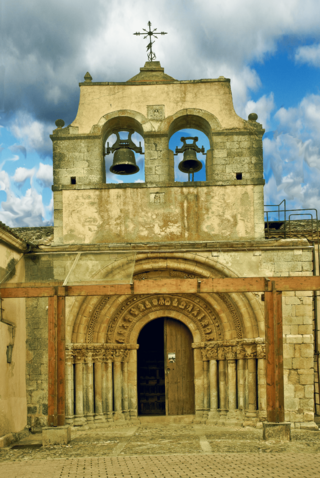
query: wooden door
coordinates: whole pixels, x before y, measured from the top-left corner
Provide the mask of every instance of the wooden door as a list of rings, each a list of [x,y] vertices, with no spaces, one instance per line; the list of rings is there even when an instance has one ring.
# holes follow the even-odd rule
[[[192,335],[188,328],[181,322],[167,317],[164,321],[165,368],[166,411],[166,415],[182,415],[195,413],[194,368],[193,351],[192,346]]]

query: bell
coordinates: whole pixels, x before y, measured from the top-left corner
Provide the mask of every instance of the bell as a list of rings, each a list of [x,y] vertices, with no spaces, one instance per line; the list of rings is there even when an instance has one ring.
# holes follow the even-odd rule
[[[128,148],[121,148],[116,150],[114,154],[113,163],[110,169],[111,172],[118,175],[129,175],[137,173],[140,170],[136,163],[134,152]]]
[[[197,158],[196,151],[192,149],[186,149],[183,155],[183,159],[179,164],[178,166],[179,170],[185,173],[194,173],[200,171],[202,168],[202,164]]]

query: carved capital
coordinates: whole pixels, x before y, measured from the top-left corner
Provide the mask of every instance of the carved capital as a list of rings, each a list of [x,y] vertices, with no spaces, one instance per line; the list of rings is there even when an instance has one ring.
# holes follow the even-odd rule
[[[243,345],[245,350],[245,355],[247,359],[254,358],[258,357],[257,356],[257,344],[253,343],[251,344],[245,344]]]
[[[259,344],[258,342],[257,347],[257,358],[260,359],[266,359],[266,345],[264,344]]]
[[[218,344],[211,344],[213,345],[209,345],[207,349],[207,354],[208,360],[218,360]]]
[[[65,354],[65,360],[67,364],[73,364],[74,362],[74,353],[72,349],[66,349]]]
[[[229,347],[225,347],[225,351],[226,359],[229,360],[235,360],[237,358],[236,347],[234,346],[227,346]]]

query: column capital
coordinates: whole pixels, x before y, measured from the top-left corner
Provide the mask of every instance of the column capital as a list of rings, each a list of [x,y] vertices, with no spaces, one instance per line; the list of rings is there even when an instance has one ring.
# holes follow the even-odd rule
[[[257,344],[257,358],[260,359],[266,359],[266,345],[264,344]]]

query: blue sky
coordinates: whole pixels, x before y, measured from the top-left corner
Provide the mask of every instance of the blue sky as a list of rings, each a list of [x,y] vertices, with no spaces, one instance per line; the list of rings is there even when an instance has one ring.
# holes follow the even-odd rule
[[[320,2],[313,0],[270,0],[265,4],[251,0],[177,0],[173,3],[168,0],[157,1],[137,0],[133,3],[126,0],[93,0],[90,4],[83,0],[46,0],[4,2],[0,1],[0,220],[11,226],[36,226],[52,224],[52,146],[49,136],[53,129],[55,120],[62,117],[67,125],[75,119],[79,98],[79,84],[87,70],[93,77],[93,81],[125,81],[137,73],[146,60],[145,41],[140,37],[133,37],[132,33],[146,27],[148,19],[161,31],[167,31],[168,35],[158,39],[153,47],[167,74],[179,79],[215,78],[222,75],[230,79],[236,113],[245,118],[252,112],[256,112],[266,131],[264,139],[265,203],[276,204],[285,199],[291,208],[320,208],[320,31],[319,26]],[[208,147],[208,140],[201,132],[186,131],[177,133],[170,141],[171,150],[176,148],[182,135],[198,135],[198,145]],[[143,156],[138,159],[140,174],[128,177],[130,182],[143,181]],[[125,178],[108,173],[107,182],[120,182]],[[178,171],[177,164],[181,158],[176,156],[177,180],[187,180],[187,176]],[[194,179],[205,180],[205,167]],[[112,157],[106,159],[108,168]]]

